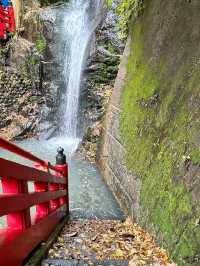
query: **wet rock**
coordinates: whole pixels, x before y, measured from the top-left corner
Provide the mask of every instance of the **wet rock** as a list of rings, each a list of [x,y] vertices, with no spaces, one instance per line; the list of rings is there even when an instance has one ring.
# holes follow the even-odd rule
[[[39,139],[42,140],[47,140],[54,136],[56,132],[57,128],[55,125],[54,127],[50,128],[46,131],[46,130],[42,133],[40,135]]]
[[[82,119],[87,123],[85,136],[80,150],[89,161],[94,161],[98,153],[99,145],[101,138],[102,122],[108,102],[112,92],[112,88],[118,71],[118,67],[122,53],[123,53],[125,41],[120,38],[119,30],[116,26],[119,20],[116,10],[120,1],[114,1],[111,9],[106,14],[98,28],[92,42],[91,52],[88,61],[87,67],[84,73],[84,84],[81,96],[81,102],[86,103],[81,106]]]
[[[23,134],[25,137],[39,132],[38,127],[39,121],[49,118],[49,115],[54,107],[55,103],[54,100],[57,96],[57,91],[56,86],[51,86],[51,79],[47,76],[45,76],[45,67],[41,67],[49,62],[52,54],[46,51],[50,51],[51,49],[47,44],[52,45],[51,41],[54,35],[53,30],[54,32],[55,13],[50,8],[44,9],[40,8],[39,2],[35,1],[25,1],[25,11],[23,19],[24,26],[24,30],[20,32],[19,36],[12,39],[3,47],[0,47],[0,51],[3,59],[0,63],[0,106],[1,108],[0,121],[4,121],[0,125],[0,135],[9,138],[22,137]],[[5,118],[9,115],[8,119]]]
[[[124,47],[124,43],[119,37],[119,29],[117,32],[116,25],[118,18],[118,16],[115,11],[116,6],[114,4],[113,7],[109,12],[107,12],[106,16],[101,24],[98,28],[96,32],[95,43],[95,50],[92,46],[92,53],[89,59],[87,68],[85,72],[86,78],[86,86],[88,89],[87,95],[89,99],[87,100],[91,101],[90,97],[92,92],[98,90],[98,86],[104,85],[113,84],[116,77],[118,71],[118,67],[120,59],[120,55],[122,54]]]

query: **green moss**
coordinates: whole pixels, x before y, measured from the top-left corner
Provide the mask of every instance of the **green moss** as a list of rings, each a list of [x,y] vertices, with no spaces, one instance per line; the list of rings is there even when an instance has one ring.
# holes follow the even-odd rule
[[[113,0],[106,0],[106,1],[108,8],[112,8],[111,7],[113,3]]]
[[[29,98],[29,102],[34,103],[38,101],[38,97],[36,96],[32,96],[30,97]]]
[[[33,66],[39,64],[39,58],[33,55],[34,56],[30,56],[30,58],[28,60],[28,64],[33,65]]]
[[[41,19],[40,13],[37,11],[35,11],[29,19],[28,24],[33,24],[33,29],[32,36],[31,36],[39,53],[43,53],[46,48],[47,45],[46,40],[43,33],[43,27],[44,27],[43,23]]]
[[[43,52],[46,48],[46,40],[42,35],[38,35],[38,36],[35,42],[36,47],[39,52]]]
[[[127,150],[127,164],[129,169],[141,178],[142,184],[140,199],[141,201],[141,219],[144,224],[150,228],[158,237],[163,246],[168,249],[172,257],[181,265],[197,265],[193,261],[200,245],[200,229],[195,227],[195,221],[199,215],[199,211],[193,199],[192,194],[188,189],[180,176],[183,176],[184,169],[183,166],[186,159],[191,159],[193,163],[200,164],[200,158],[199,145],[197,139],[200,123],[198,115],[199,113],[199,105],[194,103],[199,102],[200,77],[199,74],[199,63],[192,65],[183,65],[169,81],[166,77],[165,71],[165,62],[157,63],[154,67],[149,65],[144,54],[143,47],[143,29],[140,22],[134,23],[133,32],[134,39],[132,46],[127,69],[127,77],[122,99],[122,109],[120,121],[121,136]]]
[[[115,11],[119,16],[119,21],[118,19],[117,27],[120,31],[119,32],[119,36],[121,39],[125,39],[127,38],[128,30],[128,24],[131,17],[136,18],[141,14],[144,8],[144,0],[123,0],[119,2]],[[107,6],[110,10],[112,8],[113,0],[106,0]]]

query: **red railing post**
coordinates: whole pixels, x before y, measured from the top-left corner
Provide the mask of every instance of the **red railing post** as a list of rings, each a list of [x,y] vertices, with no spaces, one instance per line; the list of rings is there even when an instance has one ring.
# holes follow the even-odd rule
[[[35,216],[36,222],[49,214],[50,210],[50,206],[49,202],[45,202],[36,206],[36,214]],[[45,192],[49,191],[49,187],[48,183],[44,182],[34,182],[35,193],[36,192]],[[38,164],[34,164],[34,167],[39,170],[41,170],[45,172],[49,172],[48,166],[48,162],[46,166],[41,166],[43,165],[36,163]]]
[[[7,227],[13,229],[21,230],[21,231],[31,226],[30,210],[28,209],[25,210],[20,212],[8,214],[7,217]],[[28,192],[28,185],[26,181],[18,181],[13,178],[14,179],[8,179],[5,177],[3,177],[2,180],[2,191],[3,193],[12,195],[15,194],[27,194]]]
[[[64,184],[63,186],[61,183],[60,188],[61,189],[66,189],[66,197],[64,197],[60,198],[60,205],[62,205],[66,203],[67,208],[66,210],[68,216],[69,212],[69,199],[68,182],[68,165],[66,161],[66,157],[64,153],[64,149],[63,149],[60,147],[57,152],[58,152],[56,159],[56,164],[55,166],[58,171],[59,172],[55,175],[66,178],[66,185]]]

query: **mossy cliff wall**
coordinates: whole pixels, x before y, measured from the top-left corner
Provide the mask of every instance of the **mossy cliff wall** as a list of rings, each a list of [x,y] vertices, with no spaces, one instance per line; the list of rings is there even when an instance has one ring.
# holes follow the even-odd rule
[[[189,1],[183,0],[173,0],[169,1],[157,0],[145,0],[143,13],[137,19],[130,23],[130,35],[117,79],[105,122],[104,137],[102,148],[101,166],[106,180],[126,212],[146,226],[155,235],[157,239],[169,252],[172,258],[180,265],[200,265],[200,157],[200,56],[200,22],[199,18],[200,2],[196,0]]]

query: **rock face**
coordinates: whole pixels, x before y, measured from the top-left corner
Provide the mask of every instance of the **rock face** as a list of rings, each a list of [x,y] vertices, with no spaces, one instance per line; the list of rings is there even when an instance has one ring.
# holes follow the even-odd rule
[[[107,105],[112,91],[115,79],[117,75],[120,59],[124,49],[124,40],[120,39],[119,32],[120,32],[117,23],[119,17],[116,11],[118,5],[113,5],[111,8],[102,10],[102,20],[93,37],[93,44],[91,47],[91,51],[84,74],[84,82],[80,101],[82,104],[81,109],[83,114],[82,118],[88,127],[85,134],[81,151],[85,150],[86,158],[93,161],[97,160],[102,130],[102,120],[105,114]]]
[[[199,251],[200,239],[199,216],[200,203],[199,192],[199,166],[200,162],[199,151],[200,146],[199,137],[200,89],[199,62],[200,24],[198,12],[200,5],[199,0],[189,1],[171,1],[153,0],[144,2],[144,11],[137,19],[130,23],[130,35],[117,78],[105,122],[104,137],[100,159],[102,171],[110,187],[127,213],[147,227],[154,233],[158,240],[169,252],[174,260],[180,265],[200,265],[200,255]]]
[[[1,112],[0,116],[1,120],[0,127],[0,134],[7,137],[7,138],[11,139],[25,135],[30,132],[33,132],[37,124],[38,112],[37,105],[42,103],[45,99],[41,96],[38,102],[38,92],[33,90],[31,80],[19,74],[14,68],[7,67],[0,71],[0,100]]]
[[[1,59],[0,74],[0,94],[1,102],[0,100],[1,112],[0,117],[1,121],[0,132],[1,135],[10,139],[24,135],[29,132],[33,132],[38,122],[39,112],[39,107],[44,101],[41,91],[38,88],[39,79],[37,62],[40,60],[40,56],[37,50],[32,43],[19,37],[19,38],[10,40],[6,45],[2,45],[0,49],[3,55]],[[37,74],[34,80],[33,74]]]
[[[0,115],[1,124],[0,127],[0,135],[10,139],[35,135],[40,129],[39,125],[42,120],[48,120],[54,107],[56,96],[55,86],[52,86],[52,79],[49,79],[47,74],[49,61],[53,61],[52,56],[53,52],[51,48],[52,37],[54,29],[55,12],[51,12],[51,8],[41,8],[40,3],[36,1],[14,1],[18,16],[17,30],[18,34],[8,41],[0,44],[1,59],[0,64],[0,69],[1,73],[0,80],[0,104],[2,111]],[[21,17],[21,21],[19,24],[19,17]],[[49,127],[53,126],[49,124]]]

